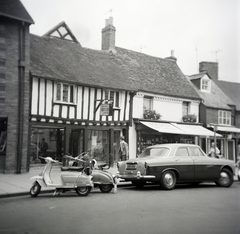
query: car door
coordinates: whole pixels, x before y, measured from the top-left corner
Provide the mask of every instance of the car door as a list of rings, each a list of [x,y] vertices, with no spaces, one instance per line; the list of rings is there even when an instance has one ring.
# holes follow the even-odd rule
[[[192,157],[189,156],[189,153],[187,147],[178,147],[175,152],[174,160],[175,162],[175,166],[179,173],[179,182],[183,181],[187,181],[195,179],[194,178],[194,165]]]
[[[189,153],[193,159],[194,165],[195,176],[195,180],[212,180],[218,177],[216,169],[216,166],[215,166],[213,161],[212,158],[208,157],[203,153],[199,147],[194,146],[187,148],[189,149]]]

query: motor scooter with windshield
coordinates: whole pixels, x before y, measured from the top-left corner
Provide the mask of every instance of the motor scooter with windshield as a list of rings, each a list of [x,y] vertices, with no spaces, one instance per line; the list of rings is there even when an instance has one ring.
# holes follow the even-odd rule
[[[55,188],[54,195],[67,192],[68,191],[74,191],[80,196],[87,196],[90,192],[94,185],[93,185],[91,173],[91,169],[87,166],[86,162],[80,159],[79,159],[82,163],[83,167],[81,171],[64,171],[60,173],[60,182],[59,184],[55,183],[53,183],[51,177],[51,173],[52,167],[54,163],[59,165],[63,164],[56,160],[54,160],[50,157],[45,157],[47,158],[42,158],[45,160],[46,164],[41,173],[37,176],[32,177],[31,179],[35,180],[30,190],[30,193],[31,197],[37,197],[41,190],[41,187],[44,187]]]
[[[67,159],[67,166],[62,167],[61,170],[64,171],[79,171],[83,170],[82,162],[80,161],[89,161],[90,164],[92,180],[94,185],[94,188],[99,188],[102,193],[109,193],[113,190],[114,193],[118,192],[117,191],[117,177],[110,172],[105,168],[107,164],[98,165],[97,161],[89,156],[89,153],[84,152],[77,156],[78,157],[73,157],[69,155],[67,155],[63,156]]]

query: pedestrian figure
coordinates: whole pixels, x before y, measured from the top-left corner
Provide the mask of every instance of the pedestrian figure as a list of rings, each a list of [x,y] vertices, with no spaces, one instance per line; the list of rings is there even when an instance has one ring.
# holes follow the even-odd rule
[[[125,161],[128,160],[129,153],[128,146],[128,144],[123,140],[125,139],[124,136],[120,136],[120,144],[119,153],[120,159],[121,161]]]
[[[45,142],[45,138],[42,138],[42,143],[41,141],[40,146],[41,156],[45,158],[46,156],[46,152],[48,148],[48,144],[49,143]],[[41,162],[44,163],[45,161],[41,159]]]
[[[219,158],[220,151],[217,146],[216,147],[214,142],[212,142],[211,145],[210,152],[209,150],[208,156],[213,157]]]

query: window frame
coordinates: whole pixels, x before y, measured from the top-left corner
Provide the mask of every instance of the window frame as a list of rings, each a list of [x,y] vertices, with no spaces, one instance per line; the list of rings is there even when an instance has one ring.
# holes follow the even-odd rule
[[[70,104],[76,104],[76,94],[75,96],[76,90],[76,86],[74,85],[69,84],[65,83],[57,82],[56,85],[55,92],[56,90],[55,97],[55,102],[59,103]],[[60,91],[59,89],[60,86]]]
[[[143,111],[148,110],[153,110],[153,97],[151,96],[144,96],[143,99]],[[149,107],[147,110],[147,107],[145,105],[145,100],[149,100]]]
[[[231,126],[231,121],[232,117],[231,115],[231,111],[227,111],[219,110],[218,113],[218,124],[229,126]]]
[[[105,96],[104,94],[105,100],[105,101],[109,102],[110,101],[113,105],[114,108],[119,108],[120,106],[120,93],[119,91],[109,90],[105,90]]]
[[[182,116],[184,116],[189,115],[190,111],[190,102],[184,101],[182,103]],[[186,108],[185,107],[184,103],[185,105],[186,103]],[[186,113],[185,112],[186,109]]]
[[[210,92],[211,90],[211,81],[208,79],[201,79],[201,91],[206,92]]]

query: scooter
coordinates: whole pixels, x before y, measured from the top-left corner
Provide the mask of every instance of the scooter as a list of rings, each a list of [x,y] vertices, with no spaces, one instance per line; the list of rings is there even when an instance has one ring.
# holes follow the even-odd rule
[[[110,172],[104,167],[108,164],[99,165],[95,159],[90,160],[90,156],[86,153],[85,152],[76,157],[73,157],[69,155],[65,155],[64,157],[68,159],[68,166],[62,167],[61,170],[64,171],[80,171],[82,170],[81,161],[83,159],[90,162],[91,166],[90,166],[92,171],[91,174],[93,178],[92,179],[94,186],[94,188],[99,188],[102,193],[110,193],[114,187],[114,193],[118,192],[117,191],[117,177],[115,176]]]
[[[54,163],[58,164],[62,164],[58,161],[54,160],[50,157],[45,157],[47,158],[43,158],[46,162],[46,164],[41,173],[37,176],[30,178],[35,180],[30,190],[30,193],[31,197],[37,197],[41,190],[41,186],[42,187],[56,188],[53,194],[54,197],[57,193],[59,196],[61,192],[64,193],[67,191],[74,191],[80,196],[87,196],[90,192],[93,187],[92,176],[90,175],[91,171],[88,167],[84,166],[81,171],[66,171],[61,173],[60,175],[61,183],[59,184],[54,184],[52,181],[50,176],[52,167]],[[81,160],[81,162],[85,165],[85,161]]]

